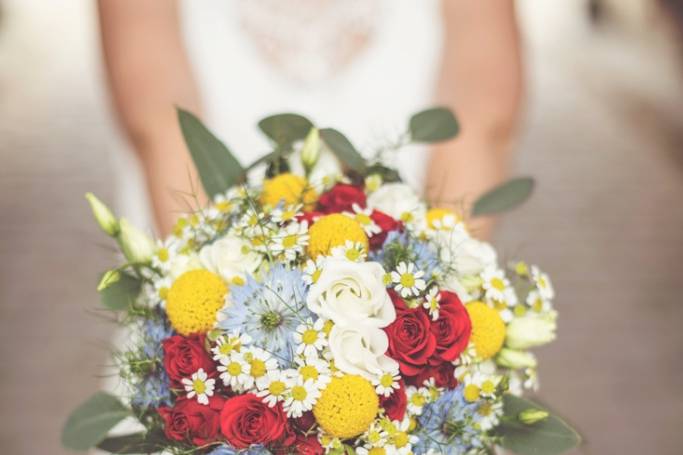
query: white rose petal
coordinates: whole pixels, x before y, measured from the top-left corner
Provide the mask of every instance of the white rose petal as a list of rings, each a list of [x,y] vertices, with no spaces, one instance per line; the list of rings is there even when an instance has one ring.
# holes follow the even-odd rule
[[[388,339],[386,333],[380,329],[366,326],[346,327],[335,325],[332,329],[329,336],[329,346],[335,362],[335,366],[345,373],[359,375],[369,380],[377,379],[386,372],[398,370],[398,363],[385,355],[388,348]]]
[[[439,231],[435,237],[436,243],[440,246],[441,258],[444,263],[449,264],[451,269],[459,276],[465,276],[478,275],[487,267],[496,264],[497,260],[496,252],[489,244],[480,241],[469,236],[463,224],[457,224],[453,230],[443,231]]]
[[[307,305],[309,309],[320,316],[332,320],[336,325],[347,326],[362,325],[380,328],[385,327],[395,320],[396,315],[394,306],[386,290],[383,280],[385,272],[381,265],[375,262],[358,263],[338,258],[330,258],[324,262],[323,270],[315,284],[310,288],[307,298]]]
[[[262,259],[258,253],[250,250],[248,244],[242,239],[235,236],[228,235],[202,248],[199,254],[201,263],[205,268],[214,273],[218,274],[228,282],[237,276],[242,277],[255,271],[261,263]]]
[[[402,183],[389,183],[384,185],[368,196],[367,205],[371,208],[379,210],[398,220],[402,219],[406,213],[415,218],[420,212],[425,210],[424,205],[417,194],[409,185]]]

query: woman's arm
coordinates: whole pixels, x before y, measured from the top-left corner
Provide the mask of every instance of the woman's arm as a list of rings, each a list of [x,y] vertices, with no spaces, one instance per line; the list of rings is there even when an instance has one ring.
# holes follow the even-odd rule
[[[114,103],[123,127],[142,162],[152,202],[158,229],[164,235],[169,232],[180,211],[188,211],[189,207],[183,200],[182,193],[189,193],[193,187],[198,190],[193,166],[179,129],[174,106],[180,106],[195,112],[199,110],[199,98],[182,41],[177,2],[170,0],[99,0],[99,11],[103,51]]]
[[[510,147],[519,115],[523,86],[519,38],[513,0],[442,0],[442,7],[445,29],[445,39],[437,95],[439,102],[454,109],[461,125],[460,135],[453,141],[437,146],[433,151],[427,175],[427,194],[430,200],[437,205],[468,209],[470,204],[481,194],[504,180],[510,159]],[[471,225],[475,235],[485,238],[491,234],[492,219],[480,219]]]

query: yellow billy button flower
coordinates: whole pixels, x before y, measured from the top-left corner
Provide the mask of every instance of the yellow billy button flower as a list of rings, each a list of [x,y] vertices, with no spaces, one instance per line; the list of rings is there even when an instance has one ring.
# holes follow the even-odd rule
[[[481,302],[472,302],[466,305],[466,306],[472,325],[472,331],[470,339],[474,345],[478,356],[484,360],[489,359],[499,352],[503,345],[505,338],[506,331],[505,324],[496,310]]]
[[[368,429],[376,417],[379,410],[379,399],[371,383],[362,377],[353,375],[346,375],[339,377],[335,377],[323,391],[313,409],[314,416],[322,429],[331,436],[346,439],[360,435]]]
[[[218,275],[203,269],[198,269],[186,272],[176,279],[168,292],[166,310],[172,326],[179,333],[185,336],[195,333],[205,333],[212,329],[216,321],[216,313],[223,306],[228,290],[227,286]]]
[[[314,189],[309,186],[307,181],[303,177],[288,173],[283,173],[265,181],[263,185],[263,190],[261,196],[261,203],[266,206],[275,207],[281,202],[289,205],[301,202],[305,207],[310,209],[317,200],[318,196]]]
[[[368,239],[361,225],[356,221],[342,214],[330,214],[320,218],[309,228],[309,236],[308,253],[314,259],[320,255],[329,255],[334,247],[344,245],[348,241],[361,244],[365,251],[368,251]]]
[[[448,230],[453,228],[457,222],[461,222],[461,217],[451,210],[444,208],[432,208],[427,212],[426,216],[428,227],[432,229],[443,230]]]

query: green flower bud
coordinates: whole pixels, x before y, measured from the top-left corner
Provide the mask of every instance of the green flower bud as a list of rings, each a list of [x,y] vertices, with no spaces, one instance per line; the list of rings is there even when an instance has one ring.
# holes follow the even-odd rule
[[[518,418],[519,421],[527,425],[532,425],[536,423],[544,420],[549,417],[549,413],[543,410],[530,408],[519,413]]]
[[[508,348],[503,348],[498,354],[495,361],[501,366],[513,369],[532,368],[537,367],[537,361],[534,355],[531,353]]]
[[[97,291],[100,292],[106,289],[113,284],[119,281],[121,276],[119,270],[109,270],[105,272],[100,281],[97,288]]]
[[[108,207],[103,203],[93,194],[88,192],[85,196],[91,207],[94,217],[102,230],[110,236],[114,237],[118,234],[120,227],[116,218]]]
[[[312,128],[305,139],[301,153],[301,161],[307,173],[310,172],[316,164],[320,156],[321,148],[319,133],[318,128]]]
[[[151,238],[129,223],[126,219],[122,218],[119,223],[120,227],[120,231],[117,239],[123,253],[127,260],[132,263],[146,263],[150,261],[155,251],[155,245]]]

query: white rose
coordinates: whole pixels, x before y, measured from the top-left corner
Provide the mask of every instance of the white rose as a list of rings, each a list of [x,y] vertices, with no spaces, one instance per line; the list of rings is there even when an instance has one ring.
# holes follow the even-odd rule
[[[395,320],[396,315],[394,306],[386,290],[383,280],[385,272],[381,265],[375,262],[358,263],[339,258],[328,258],[325,262],[321,273],[315,284],[311,286],[307,298],[307,305],[309,309],[320,316],[332,320],[336,325],[345,326],[364,325],[380,328],[385,327]]]
[[[191,270],[201,269],[202,265],[197,255],[193,253],[188,255],[180,254],[171,256],[169,264],[169,276],[174,280],[184,273]]]
[[[523,350],[549,343],[556,338],[556,313],[552,313],[545,315],[529,315],[519,318],[513,319],[508,325],[506,333],[506,346],[513,349]]]
[[[446,231],[439,231],[435,237],[435,241],[439,244],[441,259],[444,263],[449,264],[451,269],[459,276],[465,276],[478,275],[488,266],[497,264],[497,256],[495,250],[489,244],[470,237],[463,224],[457,224],[454,229]]]
[[[236,276],[243,277],[247,274],[251,274],[258,268],[261,263],[262,259],[260,255],[250,249],[248,243],[242,239],[231,235],[227,235],[203,247],[199,253],[201,264],[210,271],[219,275],[229,282]]]
[[[398,220],[405,219],[407,214],[411,218],[419,217],[419,213],[425,210],[424,205],[414,190],[409,185],[402,183],[389,183],[382,186],[368,196],[367,205],[371,208],[379,210]]]
[[[394,360],[385,355],[388,348],[388,339],[386,333],[381,329],[366,326],[346,327],[334,325],[329,336],[329,345],[336,367],[348,374],[359,375],[369,380],[377,379],[386,372],[398,370],[398,363]]]

